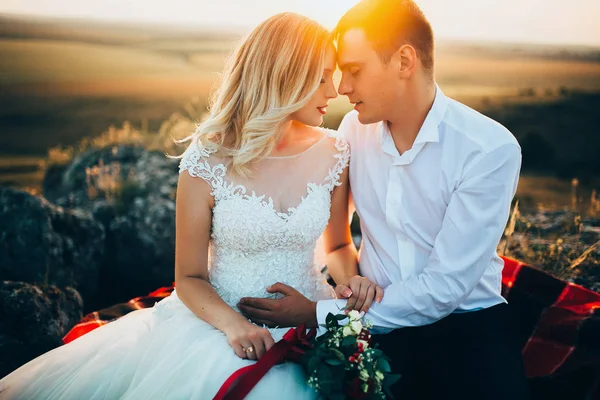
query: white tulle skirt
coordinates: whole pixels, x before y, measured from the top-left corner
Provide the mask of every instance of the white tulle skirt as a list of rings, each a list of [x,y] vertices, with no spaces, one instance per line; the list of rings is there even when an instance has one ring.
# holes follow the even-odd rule
[[[236,370],[254,362],[238,358],[228,343],[225,335],[193,314],[173,292],[171,296],[156,304],[154,308],[138,310],[130,313],[118,320],[98,328],[68,344],[55,349],[31,361],[0,380],[0,400],[22,399],[30,400],[71,399],[75,400],[118,399],[150,400],[155,399],[212,399],[226,379]],[[300,366],[292,363],[285,363],[273,367],[248,395],[247,399],[314,399],[318,396],[306,383],[305,374]],[[272,330],[274,340],[279,341],[288,328]]]

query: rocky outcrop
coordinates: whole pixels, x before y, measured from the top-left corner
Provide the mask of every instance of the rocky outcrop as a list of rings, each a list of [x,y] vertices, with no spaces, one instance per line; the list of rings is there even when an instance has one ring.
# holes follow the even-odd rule
[[[138,145],[121,145],[102,148],[93,148],[76,156],[70,164],[60,169],[54,169],[46,177],[43,187],[45,197],[65,208],[87,210],[103,226],[105,233],[105,256],[102,267],[99,297],[93,302],[99,306],[105,306],[149,292],[156,287],[170,284],[174,278],[175,193],[178,177],[176,160],[170,159],[160,152],[146,150]]]
[[[23,192],[7,188],[0,188],[0,280],[20,281],[37,284],[51,284],[60,287],[72,287],[78,290],[84,298],[94,297],[98,289],[99,275],[105,252],[105,235],[103,226],[86,210],[67,210],[53,205],[42,198]]]
[[[59,289],[54,286],[38,286],[21,282],[1,281],[0,286],[0,355],[0,378],[31,359],[62,344],[62,337],[82,318],[83,302],[77,291],[71,288]]]
[[[48,169],[43,184],[43,194],[49,201],[66,208],[82,208],[92,210],[104,201],[113,203],[119,212],[124,212],[133,199],[141,197],[166,198],[173,198],[177,183],[177,161],[167,158],[165,154],[157,151],[149,151],[138,145],[120,145],[101,148],[92,148],[75,156],[70,165]]]

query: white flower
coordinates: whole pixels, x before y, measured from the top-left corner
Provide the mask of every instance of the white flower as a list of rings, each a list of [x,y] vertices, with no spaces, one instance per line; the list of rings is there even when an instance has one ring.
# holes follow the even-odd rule
[[[369,347],[369,343],[367,341],[363,340],[357,340],[357,343],[362,343],[363,349],[363,350],[367,350]]]
[[[358,321],[352,321],[350,324],[350,326],[352,330],[355,334],[359,334],[361,331],[363,327],[363,326],[359,319]]]
[[[363,368],[360,372],[360,379],[364,381],[367,381],[369,379],[369,375],[367,371],[364,369]]]
[[[361,319],[361,317],[360,313],[356,310],[353,310],[348,313],[348,318],[349,316],[350,321],[357,321]]]
[[[367,385],[366,383],[362,385],[362,389],[364,393],[367,393],[369,389],[368,383]]]
[[[344,337],[353,335],[354,333],[351,327],[349,326],[344,326],[343,331],[343,333],[342,331]]]
[[[380,371],[376,371],[376,372],[375,376],[377,381],[383,381],[384,377],[383,373]]]

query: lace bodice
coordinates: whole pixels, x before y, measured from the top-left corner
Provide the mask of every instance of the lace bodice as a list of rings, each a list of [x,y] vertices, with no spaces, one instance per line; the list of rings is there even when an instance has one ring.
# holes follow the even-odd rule
[[[209,184],[214,201],[209,257],[209,280],[224,301],[234,308],[241,297],[272,297],[265,289],[276,282],[282,282],[293,287],[312,300],[332,297],[333,292],[326,283],[314,258],[316,244],[328,222],[330,214],[331,194],[334,188],[340,184],[340,175],[348,165],[350,153],[348,144],[333,131],[324,130],[324,137],[311,147],[298,155],[287,157],[269,157],[257,163],[250,178],[246,179],[233,175],[227,166],[227,162],[197,143],[192,143],[185,152],[180,163],[180,173],[187,170],[191,176],[201,178]]]

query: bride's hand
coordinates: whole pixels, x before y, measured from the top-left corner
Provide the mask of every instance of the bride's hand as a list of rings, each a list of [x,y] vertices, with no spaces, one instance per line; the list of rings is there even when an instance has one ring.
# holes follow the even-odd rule
[[[229,343],[238,357],[251,360],[258,360],[274,345],[274,341],[269,331],[266,329],[253,324],[245,320],[243,320],[238,323],[234,324],[224,331]]]
[[[350,279],[346,285],[342,284],[336,286],[336,294],[338,298],[348,298],[346,312],[353,310],[361,311],[366,313],[369,309],[374,301],[380,303],[383,298],[384,292],[383,288],[364,277],[357,275]]]

